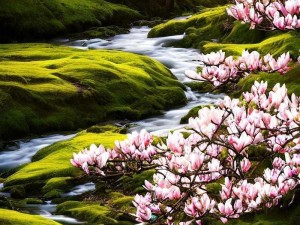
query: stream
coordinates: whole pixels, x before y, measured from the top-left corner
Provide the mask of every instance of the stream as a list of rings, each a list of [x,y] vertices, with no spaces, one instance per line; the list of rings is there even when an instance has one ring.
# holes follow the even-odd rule
[[[67,40],[60,40],[61,44],[82,49],[113,49],[137,53],[149,56],[158,60],[168,67],[181,83],[191,81],[183,74],[187,70],[194,70],[198,65],[199,51],[192,49],[165,47],[173,41],[182,39],[184,35],[179,35],[167,37],[147,39],[147,35],[151,28],[143,26],[144,27],[133,27],[128,34],[118,35],[106,40],[101,39],[81,40],[70,42]],[[203,104],[217,103],[226,95],[222,94],[212,94],[208,93],[202,94],[196,93],[187,88],[186,94],[188,101],[186,105],[180,108],[170,110],[161,115],[135,122],[130,131],[138,131],[145,128],[149,131],[159,135],[167,134],[169,130],[185,126],[180,124],[180,119],[191,109],[196,106]],[[30,162],[31,158],[38,150],[56,142],[72,138],[75,134],[70,135],[52,135],[26,141],[18,142],[16,146],[10,147],[0,153],[0,171],[14,168],[22,164]],[[55,215],[56,205],[46,201],[46,204],[38,204],[30,205],[28,204],[23,208],[33,214],[38,214],[65,224],[81,224],[82,222],[76,220],[76,219],[61,215]],[[62,195],[62,197],[79,195],[85,192],[94,190],[96,186],[92,183],[87,183],[75,187],[69,192]],[[0,183],[0,190],[4,185]]]

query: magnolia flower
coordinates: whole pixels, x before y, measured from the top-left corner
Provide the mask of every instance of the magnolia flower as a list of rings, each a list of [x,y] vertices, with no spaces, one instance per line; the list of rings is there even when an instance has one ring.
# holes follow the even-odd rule
[[[298,0],[289,0],[283,1],[284,3],[273,1],[275,2],[271,2],[267,0],[261,1],[246,1],[236,1],[236,4],[227,9],[227,13],[231,16],[240,21],[250,24],[250,29],[253,29],[257,26],[272,30],[273,29],[277,29],[282,30],[299,28],[299,21],[298,17],[300,10],[300,6]]]
[[[248,50],[244,50],[241,56],[236,60],[231,56],[225,58],[225,53],[221,51],[217,52],[213,52],[207,55],[201,54],[200,59],[201,63],[205,65],[202,66],[201,72],[197,73],[189,70],[185,72],[186,76],[192,79],[201,81],[205,80],[211,83],[217,87],[225,84],[229,82],[236,82],[239,78],[248,76],[252,72],[257,72],[261,71],[270,72],[278,72],[282,74],[286,73],[288,70],[288,64],[290,60],[290,56],[288,52],[283,54],[277,59],[274,58],[269,54],[262,56],[256,51],[249,52]]]

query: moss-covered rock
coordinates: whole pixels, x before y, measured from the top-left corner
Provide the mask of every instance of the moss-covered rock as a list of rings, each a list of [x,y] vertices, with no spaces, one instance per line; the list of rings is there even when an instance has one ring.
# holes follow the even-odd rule
[[[144,185],[144,181],[146,180],[151,181],[153,177],[153,175],[155,171],[153,170],[147,170],[149,171],[145,171],[139,174],[135,174],[131,177],[129,177],[127,176],[122,178],[121,182],[122,182],[121,186],[122,190],[128,193],[132,194],[141,193],[145,192],[145,188],[141,187]]]
[[[200,13],[193,16],[185,20],[171,20],[165,23],[159,25],[152,28],[147,37],[160,37],[164,36],[177,35],[187,33],[183,40],[181,40],[179,45],[183,47],[197,47],[199,43],[205,40],[218,39],[224,35],[224,29],[226,29],[224,22],[227,17],[226,10],[225,12],[226,6],[221,6],[223,7],[218,7],[204,10]]]
[[[43,197],[48,200],[49,199],[53,199],[62,197],[61,196],[62,193],[63,195],[63,190],[58,189],[54,189],[46,193]]]
[[[48,193],[53,190],[58,189],[63,190],[69,188],[71,185],[67,181],[71,179],[71,177],[56,177],[49,179],[43,187],[42,189],[42,193]]]
[[[31,215],[11,210],[1,209],[0,210],[0,224],[3,225],[49,225],[58,225],[61,223],[58,223],[49,219],[36,215]]]
[[[290,67],[292,68],[286,73],[287,74],[281,75],[278,73],[268,73],[262,72],[258,74],[252,74],[249,76],[243,79],[241,79],[237,85],[236,90],[235,92],[230,93],[231,96],[239,98],[238,97],[243,93],[241,92],[250,91],[251,87],[255,81],[267,81],[268,83],[268,89],[270,90],[274,87],[276,83],[285,84],[288,90],[288,94],[290,94],[294,93],[298,96],[300,96],[300,65],[295,64]]]
[[[43,182],[46,184],[42,189],[44,192],[51,191],[51,188],[61,188],[66,179],[61,177],[74,177],[81,174],[81,171],[73,166],[70,162],[73,152],[78,152],[84,148],[90,146],[90,144],[94,143],[98,145],[101,144],[108,147],[112,147],[115,140],[122,140],[126,136],[116,132],[115,128],[111,128],[110,130],[103,133],[96,134],[83,131],[79,133],[72,139],[56,143],[40,150],[32,157],[33,162],[27,165],[14,174],[8,177],[5,182],[5,187],[7,188],[12,185],[30,185],[36,181]]]
[[[120,34],[124,34],[129,33],[129,28],[126,28],[113,25],[109,25],[111,26],[92,27],[82,32],[72,34],[68,35],[69,39],[74,40],[86,39],[101,38],[106,38],[114,36]]]
[[[115,4],[102,0],[75,0],[71,1],[65,0],[27,0],[9,1],[1,0],[0,16],[0,20],[6,22],[0,23],[0,41],[25,40],[36,38],[47,38],[71,32],[82,31],[94,26],[100,26],[103,24],[113,25],[111,24],[127,25],[131,22],[141,17],[141,15],[135,10],[128,8],[127,6]]]
[[[197,81],[194,81],[190,82],[184,84],[191,88],[191,90],[196,92],[201,93],[213,92],[215,88],[211,83],[203,81],[204,82],[200,81],[202,82]]]
[[[157,61],[144,56],[117,51],[101,50],[91,50],[87,51],[45,44],[14,44],[10,45],[0,45],[0,139],[5,140],[32,134],[39,134],[47,132],[65,130],[72,130],[112,119],[138,119],[143,117],[160,113],[162,110],[185,103],[186,99],[182,85],[176,79],[166,67]]]
[[[44,203],[41,199],[35,198],[26,198],[25,200],[27,204],[43,204]]]
[[[115,219],[118,217],[118,213],[113,211],[110,207],[106,206],[100,206],[100,202],[91,202],[83,201],[79,202],[75,201],[68,201],[61,204],[57,206],[57,212],[60,214],[68,215],[81,220],[86,222],[87,220],[88,224],[95,225],[105,224],[106,225],[111,225],[120,224],[118,225],[132,224],[132,222],[126,221],[122,221]]]
[[[109,195],[110,200],[108,202],[113,208],[124,211],[128,212],[129,211],[133,209],[133,206],[132,202],[134,198],[133,196],[127,196],[121,193],[117,192],[111,192]],[[131,211],[133,212],[135,210]]]
[[[258,43],[264,40],[264,38],[276,35],[274,32],[269,32],[258,30],[251,30],[247,24],[242,24],[238,21],[234,21],[226,12],[226,6],[220,6],[212,8],[206,8],[186,20],[171,20],[165,23],[160,24],[156,26],[149,32],[148,37],[158,37],[174,35],[185,34],[183,39],[172,43],[172,45],[180,47],[190,47],[202,49],[202,46],[208,43],[212,45],[220,43],[231,44],[247,44]]]
[[[202,48],[204,53],[208,53],[213,51],[217,51],[221,49],[229,54],[234,55],[240,55],[245,48],[251,51],[255,50],[261,52],[259,53],[265,54],[269,53],[275,56],[278,56],[285,52],[289,51],[292,57],[295,59],[299,56],[300,42],[300,37],[298,33],[294,32],[282,33],[280,32],[269,37],[258,43],[249,43],[244,44],[222,43],[218,43],[210,42],[205,44]],[[238,40],[238,35],[237,38]]]

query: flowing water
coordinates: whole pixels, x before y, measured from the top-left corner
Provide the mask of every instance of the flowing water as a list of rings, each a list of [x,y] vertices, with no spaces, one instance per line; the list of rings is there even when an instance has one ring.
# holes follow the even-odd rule
[[[27,141],[20,141],[16,142],[14,146],[11,146],[0,152],[0,171],[3,171],[14,168],[23,164],[27,163],[31,161],[31,157],[39,150],[52,144],[56,142],[69,139],[75,136],[75,134],[70,134],[72,135],[52,135],[34,139]]]
[[[156,59],[168,67],[181,83],[192,81],[184,75],[186,70],[194,70],[199,64],[198,60],[199,58],[199,51],[192,49],[168,47],[173,41],[180,40],[184,37],[184,35],[180,35],[156,38],[146,38],[151,28],[143,26],[144,27],[135,27],[131,29],[129,34],[118,35],[107,40],[99,39],[81,40],[64,43],[67,45],[82,49],[112,49],[132,52],[149,56]],[[182,127],[180,124],[180,119],[191,109],[196,106],[203,104],[217,103],[225,95],[221,94],[216,95],[208,93],[202,94],[193,92],[187,87],[186,95],[189,103],[183,107],[168,111],[163,115],[150,118],[136,122],[134,127],[128,131],[138,131],[144,128],[153,133],[162,135],[167,133],[170,129],[174,129]],[[178,19],[186,19],[182,17]]]
[[[67,40],[61,41],[62,44],[82,49],[114,49],[147,55],[160,61],[170,69],[180,82],[186,82],[190,81],[184,74],[185,70],[194,70],[198,65],[198,51],[194,49],[190,49],[167,47],[171,42],[182,39],[184,35],[179,35],[167,37],[148,39],[147,36],[150,28],[146,27],[135,27],[127,34],[118,35],[108,40],[99,39],[83,40],[68,42]],[[221,94],[217,95],[207,93],[205,94],[194,93],[188,87],[186,93],[188,104],[183,107],[167,111],[162,115],[135,122],[134,127],[129,131],[140,130],[145,128],[149,131],[159,134],[165,134],[171,129],[179,128],[185,125],[180,125],[180,119],[191,109],[196,106],[203,104],[217,103],[225,95]],[[19,142],[16,146],[7,148],[6,150],[0,153],[0,171],[13,168],[25,163],[30,162],[31,158],[38,150],[51,144],[59,141],[69,139],[75,135],[51,135],[51,136],[35,139],[25,142]],[[59,215],[54,215],[56,205],[49,202],[45,204],[39,205],[38,204],[30,205],[26,205],[25,209],[30,212],[35,214],[39,214],[48,218],[69,224],[78,224],[82,223],[72,218]],[[92,183],[87,183],[73,188],[70,192],[63,194],[63,197],[79,195],[85,192],[94,190],[96,186]],[[0,183],[0,189],[4,186]]]

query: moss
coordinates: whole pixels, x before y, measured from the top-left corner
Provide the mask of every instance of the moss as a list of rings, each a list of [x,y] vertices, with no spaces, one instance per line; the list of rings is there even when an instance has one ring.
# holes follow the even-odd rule
[[[35,198],[26,198],[25,200],[27,204],[43,204],[44,203],[41,199]]]
[[[300,36],[295,32],[289,32],[287,33],[283,33],[275,34],[258,43],[254,44],[230,44],[214,43],[210,42],[205,44],[202,49],[206,53],[213,51],[217,51],[221,49],[229,54],[236,55],[240,55],[243,50],[247,49],[251,51],[255,50],[261,52],[259,53],[265,54],[270,53],[276,56],[280,55],[285,52],[289,51],[292,57],[295,59],[299,56],[300,40]]]
[[[200,13],[193,16],[185,20],[171,20],[163,24],[156,26],[149,32],[148,37],[159,37],[164,36],[177,35],[185,33],[185,37],[178,43],[176,45],[184,47],[193,47],[197,48],[203,40],[219,39],[223,36],[226,29],[224,22],[227,17],[225,10],[226,7],[222,6],[223,7],[218,7],[204,10]]]
[[[36,215],[30,215],[11,210],[1,209],[0,210],[0,224],[3,225],[34,225],[38,224],[41,225],[58,225],[61,223],[58,223],[49,219]]]
[[[243,24],[239,21],[235,21],[233,27],[231,31],[222,41],[224,43],[236,43],[240,44],[245,43],[257,43],[262,41],[266,36],[266,32],[260,30],[254,29],[250,30],[248,24]]]
[[[70,39],[78,40],[81,39],[103,38],[106,38],[114,36],[118,34],[124,34],[129,32],[129,30],[128,28],[124,28],[112,25],[111,26],[101,27],[93,27],[83,32],[72,34],[70,35]]]
[[[215,195],[219,194],[222,189],[221,185],[218,183],[211,183],[206,185],[208,193],[213,194],[211,195],[215,194]]]
[[[46,199],[51,199],[60,198],[62,193],[63,193],[63,191],[59,189],[55,189],[53,190],[52,190],[46,193],[43,197]]]
[[[14,44],[10,45],[0,45],[0,134],[0,139],[5,140],[32,134],[39,134],[53,131],[72,130],[112,119],[130,119],[135,120],[147,116],[157,114],[162,110],[185,103],[186,99],[183,89],[183,85],[179,83],[167,68],[157,61],[144,56],[117,51],[101,50],[92,50],[86,51],[44,44]]]
[[[123,5],[114,4],[103,0],[76,0],[72,1],[64,0],[20,0],[16,2],[6,1],[1,1],[0,16],[0,21],[8,21],[8,22],[0,24],[0,41],[22,40],[26,40],[34,38],[47,38],[55,36],[59,34],[81,31],[90,27],[108,23],[113,24],[127,25],[134,20],[142,17],[138,12]]]
[[[131,177],[123,177],[122,180],[122,190],[123,190],[132,194],[141,193],[145,192],[145,189],[141,186],[144,185],[145,180],[151,181],[153,177],[153,175],[155,171],[153,170],[148,170],[150,171],[145,171],[139,174],[135,174]]]
[[[254,81],[267,81],[269,90],[274,87],[276,83],[285,84],[288,90],[288,94],[290,94],[295,93],[298,97],[300,94],[300,88],[299,84],[300,80],[300,65],[295,64],[297,65],[292,65],[290,70],[284,75],[280,75],[279,73],[271,73],[273,74],[267,73],[251,74],[251,75],[239,81],[235,92],[231,93],[231,95],[235,97],[238,97],[243,93],[241,92],[250,91],[252,85],[253,85]]]
[[[98,145],[101,144],[108,147],[112,147],[115,140],[122,140],[126,136],[114,132],[114,130],[110,130],[100,134],[90,133],[83,131],[79,133],[73,138],[69,140],[56,143],[49,146],[40,150],[33,158],[33,162],[24,167],[14,174],[8,177],[5,182],[5,186],[9,186],[17,184],[30,184],[35,181],[48,181],[43,188],[46,191],[52,188],[61,188],[61,184],[65,182],[63,177],[73,177],[82,174],[80,170],[71,165],[70,160],[74,151],[76,153],[86,147],[89,147],[92,142]],[[52,178],[56,178],[57,179],[48,180]]]
[[[202,82],[195,81],[187,83],[184,84],[191,88],[191,90],[196,91],[200,93],[204,93],[211,92],[214,90],[214,86],[211,83],[207,82]]]
[[[43,193],[46,193],[52,190],[57,189],[62,189],[62,190],[66,189],[70,187],[70,185],[67,181],[72,177],[55,177],[50,179],[49,179],[43,187],[42,190]]]
[[[109,204],[115,209],[116,209],[128,212],[129,209],[132,212],[134,212],[134,208],[133,207],[132,202],[134,198],[133,196],[127,196],[118,192],[111,192],[109,195],[110,200],[109,200],[108,204]]]
[[[57,209],[57,213],[62,214],[69,215],[83,221],[87,221],[88,223],[89,224],[94,225],[106,224],[104,225],[121,224],[128,224],[128,222],[124,221],[119,221],[113,218],[117,218],[117,213],[112,211],[109,207],[105,206],[101,206],[100,207],[99,202],[89,202],[81,201],[83,202],[72,201],[68,201],[58,205]]]

